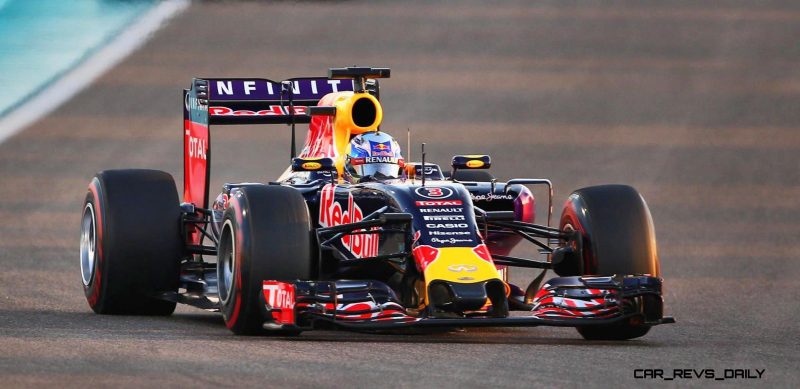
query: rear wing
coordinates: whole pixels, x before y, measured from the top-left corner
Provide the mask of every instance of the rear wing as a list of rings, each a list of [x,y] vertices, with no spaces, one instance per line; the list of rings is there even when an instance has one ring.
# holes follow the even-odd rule
[[[316,105],[321,98],[332,92],[354,91],[354,79],[331,79],[320,77],[317,78],[295,78],[278,82],[269,79],[251,78],[216,78],[212,79],[198,78],[193,79],[190,89],[183,89],[184,115],[184,190],[183,201],[204,208],[208,208],[208,195],[210,147],[210,126],[217,124],[221,125],[240,124],[288,124],[292,126],[292,157],[296,154],[294,148],[295,140],[294,123],[309,123],[308,107]],[[371,82],[372,89],[377,91],[377,82]]]
[[[183,89],[184,145],[184,190],[183,201],[208,210],[208,201],[210,166],[210,125],[247,124],[287,124],[291,126],[291,157],[296,156],[295,123],[310,123],[309,107],[316,106],[321,99],[330,93],[352,91],[361,92],[366,91],[379,99],[379,85],[376,79],[389,77],[391,69],[364,67],[329,68],[328,77],[294,78],[278,82],[273,80],[257,78],[194,78],[189,89]],[[201,238],[195,230],[190,239],[196,242]]]
[[[277,124],[308,123],[311,117],[307,115],[307,107],[316,105],[320,99],[330,92],[354,91],[353,79],[303,78],[295,78],[278,82],[267,79],[247,78],[218,78],[216,79],[194,79],[191,88],[184,91],[184,117],[192,122],[202,125],[219,124]]]

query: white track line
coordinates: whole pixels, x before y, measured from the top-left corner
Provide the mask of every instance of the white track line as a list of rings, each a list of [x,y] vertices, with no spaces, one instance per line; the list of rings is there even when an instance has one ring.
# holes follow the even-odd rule
[[[47,87],[15,109],[0,119],[0,143],[2,143],[42,117],[50,113],[78,93],[87,87],[104,73],[112,68],[145,43],[155,31],[159,29],[164,23],[188,7],[190,0],[166,0],[158,4],[141,16],[130,26],[95,53]]]

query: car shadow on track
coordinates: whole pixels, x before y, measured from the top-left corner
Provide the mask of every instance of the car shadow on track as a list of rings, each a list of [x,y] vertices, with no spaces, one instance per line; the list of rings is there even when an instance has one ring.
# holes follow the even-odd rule
[[[266,335],[262,336],[235,336],[229,332],[219,314],[201,312],[195,313],[180,312],[167,317],[108,315],[98,315],[88,311],[15,310],[0,310],[0,332],[10,337],[23,338],[84,338],[88,336],[97,339],[203,339],[262,342],[336,342],[340,343],[449,344],[548,345],[564,345],[597,347],[608,346],[620,346],[640,348],[658,348],[667,346],[661,342],[649,341],[646,336],[638,340],[622,341],[584,341],[573,329],[557,328],[492,328],[409,330],[375,333],[329,329],[308,331],[294,337]]]
[[[166,338],[199,337],[217,337],[230,334],[220,315],[208,313],[193,313],[189,314],[179,313],[167,317],[149,316],[101,315],[88,311],[21,310],[0,309],[0,333],[10,337],[27,338],[71,337],[78,338],[89,336],[93,338],[113,338],[146,339],[162,337]]]
[[[564,345],[597,347],[602,346],[621,346],[641,348],[658,348],[666,345],[659,342],[648,341],[646,337],[639,340],[619,341],[585,341],[574,331],[548,332],[548,329],[518,328],[495,328],[490,331],[484,329],[478,330],[474,329],[418,333],[411,334],[387,333],[378,334],[343,331],[317,331],[304,333],[292,340],[304,342],[383,343],[410,343],[463,344],[512,345]]]

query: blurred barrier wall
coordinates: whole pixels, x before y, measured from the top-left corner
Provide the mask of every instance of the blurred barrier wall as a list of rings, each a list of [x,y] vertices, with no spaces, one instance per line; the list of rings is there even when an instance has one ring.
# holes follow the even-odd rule
[[[155,5],[155,0],[122,1],[118,0],[78,0],[74,1],[52,0],[0,0],[0,118],[6,114],[21,102],[25,100],[80,62],[119,33],[140,15]]]

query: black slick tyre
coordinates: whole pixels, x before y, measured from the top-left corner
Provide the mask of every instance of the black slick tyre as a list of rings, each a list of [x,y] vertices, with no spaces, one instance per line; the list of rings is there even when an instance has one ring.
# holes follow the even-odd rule
[[[219,246],[217,268],[221,309],[227,327],[237,335],[252,335],[265,333],[262,326],[267,319],[262,301],[262,281],[267,280],[290,281],[311,279],[313,269],[312,262],[312,238],[309,212],[303,196],[294,188],[279,186],[247,186],[234,191],[225,214]],[[281,335],[295,335],[296,331],[282,331]]]
[[[151,315],[171,315],[177,303],[160,299],[165,293],[177,292],[183,245],[180,233],[180,209],[177,192],[173,178],[167,173],[155,170],[127,169],[102,171],[95,176],[89,185],[82,212],[80,253],[81,277],[86,298],[94,312],[102,314]]]
[[[605,185],[584,188],[577,190],[571,194],[564,207],[560,223],[560,229],[579,231],[582,238],[583,255],[574,266],[569,266],[578,274],[559,274],[563,276],[570,275],[589,275],[604,276],[643,275],[660,276],[660,266],[657,252],[654,228],[649,210],[643,198],[634,188],[624,185]],[[649,330],[650,326],[625,324],[610,326],[592,326],[578,327],[579,333],[587,340],[619,340],[636,338],[645,335]],[[645,309],[661,309],[660,297],[657,301],[647,301],[648,305]]]

